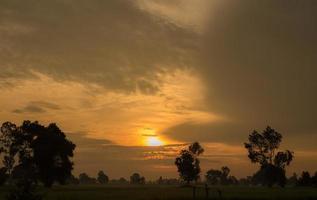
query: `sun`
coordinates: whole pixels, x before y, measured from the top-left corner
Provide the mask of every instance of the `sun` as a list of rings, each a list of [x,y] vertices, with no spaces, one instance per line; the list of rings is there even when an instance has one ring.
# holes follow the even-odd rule
[[[150,146],[159,146],[163,145],[163,142],[156,136],[149,136],[147,139],[147,145]]]

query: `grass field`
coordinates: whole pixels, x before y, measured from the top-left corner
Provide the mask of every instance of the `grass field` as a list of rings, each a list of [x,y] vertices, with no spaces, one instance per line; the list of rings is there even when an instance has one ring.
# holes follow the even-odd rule
[[[156,186],[151,186],[56,186],[48,190],[41,189],[41,193],[44,193],[44,200],[171,200],[192,199],[192,189],[188,188],[173,186]],[[274,188],[252,187],[228,186],[219,188],[222,192],[222,199],[234,199],[238,200],[249,199],[289,199],[298,200],[311,199],[309,200],[317,199],[317,188]],[[211,188],[210,191],[209,199],[220,199],[218,193],[216,192],[216,188]],[[199,188],[197,191],[196,199],[205,199],[205,192],[203,188]],[[5,195],[9,189],[4,187],[5,188],[0,188],[0,200],[5,199]]]

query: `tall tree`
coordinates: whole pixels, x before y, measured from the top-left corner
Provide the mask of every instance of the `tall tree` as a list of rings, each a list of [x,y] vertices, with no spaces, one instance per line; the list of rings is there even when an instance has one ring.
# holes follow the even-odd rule
[[[276,183],[282,186],[284,186],[286,182],[285,167],[289,165],[293,159],[293,152],[287,150],[283,152],[282,151],[278,151],[280,144],[282,140],[282,135],[278,132],[268,126],[262,133],[258,133],[257,131],[253,131],[249,136],[248,141],[245,145],[245,147],[248,151],[248,156],[252,163],[259,163],[261,167],[259,171],[254,176],[256,180],[264,185],[271,186]]]
[[[6,169],[11,178],[14,179],[18,188],[22,190],[20,194],[17,192],[10,198],[18,198],[16,195],[23,195],[19,197],[22,198],[24,193],[25,194],[32,189],[39,179],[45,186],[50,187],[55,181],[63,184],[70,177],[73,164],[70,159],[72,157],[75,146],[72,142],[67,139],[64,133],[60,130],[56,124],[51,124],[46,127],[36,122],[24,121],[20,127],[10,122],[3,123],[1,127],[0,142],[0,153],[3,154],[3,162]]]
[[[188,149],[182,150],[180,152],[179,156],[175,159],[175,164],[177,167],[180,177],[189,184],[190,184],[191,181],[197,181],[200,176],[201,169],[200,168],[200,162],[198,158],[198,156],[204,152],[204,150],[198,142],[195,142],[188,147]]]

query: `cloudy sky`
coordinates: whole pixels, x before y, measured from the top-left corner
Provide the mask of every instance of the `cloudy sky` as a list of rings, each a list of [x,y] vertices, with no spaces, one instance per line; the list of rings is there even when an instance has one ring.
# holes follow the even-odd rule
[[[295,159],[288,173],[317,169],[317,77],[317,2],[312,0],[301,1],[291,0],[270,0],[266,1],[242,0],[235,1],[209,0],[50,0],[36,1],[0,0],[0,122],[11,121],[20,124],[24,119],[37,120],[44,125],[55,121],[77,145],[75,157],[75,175],[83,171],[94,176],[101,168],[112,178],[127,177],[133,172],[139,172],[149,179],[155,179],[161,175],[167,177],[177,177],[177,172],[173,164],[176,153],[188,143],[198,141],[202,143],[206,151],[202,158],[203,170],[228,165],[232,170],[232,174],[239,177],[252,174],[257,167],[249,162],[243,145],[252,129],[262,130],[269,124],[284,135],[282,148],[295,151]]]

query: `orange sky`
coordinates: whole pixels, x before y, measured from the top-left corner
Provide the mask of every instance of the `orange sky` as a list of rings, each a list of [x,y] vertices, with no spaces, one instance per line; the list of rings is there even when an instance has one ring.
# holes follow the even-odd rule
[[[283,147],[295,151],[295,160],[288,172],[317,169],[317,128],[315,120],[317,113],[316,76],[316,24],[315,3],[291,1],[287,7],[281,2],[270,1],[258,3],[249,0],[236,2],[200,0],[142,0],[74,1],[70,0],[43,1],[32,4],[11,0],[4,0],[0,9],[0,122],[11,121],[20,124],[24,119],[37,120],[44,125],[55,121],[77,145],[75,157],[75,174],[85,171],[94,176],[102,168],[111,178],[126,177],[136,171],[151,179],[162,176],[177,177],[173,162],[178,151],[190,142],[200,141],[206,150],[202,158],[203,171],[227,165],[232,169],[232,174],[239,177],[252,174],[257,167],[249,162],[243,145],[252,129],[262,130],[269,124],[284,135]]]

